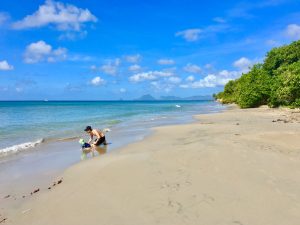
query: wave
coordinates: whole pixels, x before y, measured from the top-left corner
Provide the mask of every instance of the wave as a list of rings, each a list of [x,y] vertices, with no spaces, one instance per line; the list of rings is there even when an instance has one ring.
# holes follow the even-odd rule
[[[116,120],[112,120],[106,121],[106,124],[110,126],[118,124],[122,122],[122,120],[114,119]]]
[[[11,154],[23,151],[28,149],[33,148],[40,144],[44,142],[44,139],[39,139],[39,140],[32,142],[28,142],[15,145],[1,149],[0,150],[0,157],[6,156]]]

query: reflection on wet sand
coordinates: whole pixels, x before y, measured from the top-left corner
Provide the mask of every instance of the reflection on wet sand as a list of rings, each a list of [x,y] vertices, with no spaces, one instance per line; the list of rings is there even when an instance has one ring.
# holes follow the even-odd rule
[[[83,160],[87,159],[88,155],[90,155],[92,157],[99,155],[105,154],[107,151],[107,145],[102,145],[104,146],[95,146],[92,148],[87,148],[83,150],[82,149],[81,160]]]
[[[107,151],[107,145],[102,145],[104,146],[95,146],[95,150],[97,151],[99,155],[105,154]]]

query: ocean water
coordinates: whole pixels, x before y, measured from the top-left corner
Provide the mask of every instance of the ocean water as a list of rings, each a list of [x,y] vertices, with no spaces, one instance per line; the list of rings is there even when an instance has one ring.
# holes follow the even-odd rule
[[[50,142],[56,142],[76,139],[80,137],[87,139],[84,129],[86,125],[101,129],[110,128],[115,135],[137,135],[152,127],[162,125],[183,123],[191,121],[194,114],[209,113],[217,112],[223,109],[221,105],[212,101],[136,101],[35,101],[5,101],[0,103],[0,157],[4,157],[16,153],[34,148]]]

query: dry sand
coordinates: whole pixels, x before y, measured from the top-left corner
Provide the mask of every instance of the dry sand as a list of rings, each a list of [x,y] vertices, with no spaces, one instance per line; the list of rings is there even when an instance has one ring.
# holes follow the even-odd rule
[[[234,108],[222,113],[197,116],[198,121],[192,124],[163,127],[157,128],[154,134],[139,143],[132,144],[116,152],[88,160],[71,167],[63,175],[63,183],[52,189],[37,194],[30,200],[17,209],[15,215],[7,220],[5,224],[44,225],[146,225],[150,224],[177,225],[189,224],[206,225],[300,225],[300,113],[295,111],[264,108],[243,110]]]

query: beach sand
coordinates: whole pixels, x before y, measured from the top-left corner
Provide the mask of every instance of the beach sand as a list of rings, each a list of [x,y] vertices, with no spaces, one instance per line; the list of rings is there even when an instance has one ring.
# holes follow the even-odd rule
[[[4,224],[33,225],[81,225],[85,224],[94,225],[146,225],[150,224],[177,225],[187,224],[220,225],[230,224],[237,225],[300,225],[300,111],[262,108],[241,110],[231,106],[231,109],[221,113],[197,116],[197,121],[191,124],[161,127],[155,129],[154,134],[141,141],[127,146],[119,150],[77,164],[66,170],[62,176],[64,181],[50,190],[42,190],[16,208],[13,214],[8,217]]]

